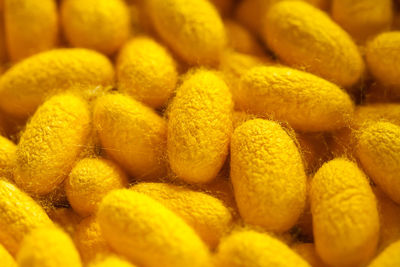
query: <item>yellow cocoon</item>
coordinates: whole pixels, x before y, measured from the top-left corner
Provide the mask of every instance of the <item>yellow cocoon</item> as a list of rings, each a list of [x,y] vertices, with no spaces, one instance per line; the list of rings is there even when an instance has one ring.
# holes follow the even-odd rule
[[[76,159],[83,147],[86,143],[90,128],[90,116],[87,103],[80,98],[69,94],[61,94],[51,98],[42,105],[36,112],[27,125],[17,147],[16,158],[15,182],[23,189],[34,194],[38,194],[42,195],[50,192],[63,182],[71,170]]]
[[[343,158],[337,158],[324,164],[317,172],[312,180],[310,193],[311,209],[313,220],[313,230],[316,249],[319,255],[325,263],[334,266],[361,266],[367,263],[375,253],[379,236],[379,217],[376,200],[368,181],[363,172],[359,169],[355,163]]]
[[[189,266],[198,267],[209,266],[210,262],[210,256],[207,248],[200,238],[191,227],[186,224],[184,220],[160,203],[146,195],[130,190],[123,189],[119,190],[115,190],[107,195],[103,200],[99,209],[98,216],[101,230],[106,240],[115,251],[131,260],[140,266],[153,267],[162,265],[166,267],[185,267]]]
[[[228,208],[224,205],[222,201],[205,193],[193,191],[184,187],[172,185],[164,183],[141,183],[132,187],[131,189],[137,192],[145,194],[158,201],[184,219],[188,225],[192,227],[203,240],[207,244],[212,248],[216,247],[220,239],[225,233],[229,231],[232,221],[232,216]]]
[[[367,65],[369,70],[376,79],[383,84],[387,86],[392,86],[396,88],[399,93],[400,81],[400,76],[398,75],[400,68],[400,52],[398,49],[400,45],[400,31],[394,31],[390,32],[383,33],[375,37],[372,41],[367,44],[366,51],[366,59]]]
[[[260,119],[256,119],[245,122],[234,131],[231,144],[231,180],[234,188],[235,198],[241,216],[246,223],[260,226],[269,231],[283,232],[290,229],[296,222],[304,209],[306,200],[306,177],[301,156],[295,144],[291,138],[281,127],[277,122]]]
[[[49,226],[53,224],[48,217],[43,209],[31,198],[12,184],[5,181],[0,180],[0,243],[13,255],[18,251],[21,242],[25,235],[33,229],[43,226]]]
[[[279,58],[287,64],[293,67],[304,69],[310,72],[342,86],[348,87],[354,85],[360,78],[364,71],[364,65],[363,60],[356,46],[348,34],[329,18],[327,14],[309,4],[299,1],[282,1],[272,6],[266,15],[263,20],[263,36],[270,48],[276,53]]]
[[[21,247],[16,257],[19,267],[72,267],[70,266],[78,267],[82,266],[78,252],[69,236],[61,230],[55,227],[43,227],[32,231],[25,237],[21,245]]]
[[[368,266],[369,267],[393,267],[400,266],[400,252],[399,254],[400,248],[400,240],[396,242],[387,247],[387,248],[376,257],[374,259]]]
[[[17,267],[17,265],[14,259],[4,247],[0,244],[0,261],[3,267]]]
[[[15,164],[16,149],[16,145],[11,141],[5,137],[1,136],[0,137],[0,179],[5,178],[9,180],[13,180],[13,175]]]
[[[119,257],[115,256],[107,256],[107,257],[97,260],[87,266],[92,267],[136,267],[133,265],[129,262]]]
[[[171,48],[178,55],[189,64],[193,64],[206,65],[218,63],[221,54],[227,42],[224,26],[221,18],[214,6],[207,0],[149,0],[147,3],[148,12],[156,30],[160,36]]]
[[[50,51],[41,53],[31,57],[15,65],[6,72],[0,79],[0,108],[12,115],[20,117],[26,117],[33,114],[36,108],[50,95],[69,89],[75,85],[79,85],[84,92],[89,91],[98,90],[98,87],[111,85],[114,77],[114,71],[111,62],[104,56],[96,52],[84,49],[56,49]]]
[[[298,243],[290,247],[298,254],[307,262],[313,267],[323,267],[328,265],[324,264],[316,252],[315,247],[313,243]]]
[[[332,15],[333,19],[357,40],[362,42],[368,38],[390,28],[393,20],[393,13],[392,0],[356,0],[358,1],[350,0],[333,0],[332,5]]]
[[[4,12],[5,28],[7,47],[9,56],[12,61],[17,61],[28,57],[43,51],[49,50],[55,47],[58,41],[58,13],[56,0],[4,0]]]
[[[282,242],[266,234],[256,232],[254,231],[247,230],[243,231],[235,232],[223,239],[214,258],[215,267],[268,267],[272,266],[283,267],[305,267],[310,266],[309,264]]]
[[[81,221],[81,224],[77,225],[76,230],[73,236],[74,241],[77,248],[80,254],[83,263],[88,263],[100,256],[108,255],[112,253],[110,248],[107,243],[101,231],[99,223],[97,217],[93,216],[90,216]]]
[[[118,86],[119,91],[123,92],[148,105],[155,108],[162,106],[165,104],[175,89],[178,77],[176,62],[166,48],[151,38],[143,36],[135,38],[126,43],[119,53],[116,67]]]
[[[110,55],[117,51],[129,37],[130,33],[130,15],[128,5],[122,0],[63,0],[61,7],[61,15],[62,25],[66,38],[72,46],[79,47],[83,47],[99,51],[105,54]]]
[[[165,173],[164,155],[166,143],[167,129],[166,121],[158,115],[150,108],[131,98],[120,94],[110,94],[99,98],[95,104],[94,111],[94,124],[99,134],[103,148],[110,157],[111,157],[132,175],[139,179],[154,178],[161,178]]]
[[[119,166],[108,160],[97,158],[86,158],[78,162],[74,167],[65,183],[65,189],[69,202],[74,210],[79,214],[83,216],[87,216],[96,212],[99,204],[104,196],[110,191],[126,187],[128,183],[128,180],[126,176]]]
[[[280,67],[271,66],[267,67],[254,67],[243,75],[238,89],[235,93],[236,106],[242,110],[256,114],[263,115],[269,115],[279,120],[286,121],[295,129],[306,132],[328,131],[340,128],[346,125],[350,120],[354,111],[354,105],[349,95],[334,84],[318,77],[312,74],[286,67]]]
[[[232,131],[232,118],[233,106],[231,94],[225,82],[214,72],[204,69],[198,69],[185,76],[182,84],[177,90],[176,95],[169,108],[168,137],[168,142],[167,147],[169,162],[172,170],[178,177],[188,182],[197,183],[202,183],[207,182],[215,178],[224,163],[228,153],[228,148]]]
[[[394,201],[398,204],[400,204],[400,126],[387,122],[376,122],[360,130],[359,136],[357,136],[358,141],[356,150],[356,154],[364,169],[374,182]]]
[[[263,49],[259,43],[255,36],[252,35],[245,27],[238,23],[232,20],[228,19],[224,21],[225,27],[227,33],[228,41],[229,46],[239,53],[251,54],[256,55],[262,56],[264,53]]]

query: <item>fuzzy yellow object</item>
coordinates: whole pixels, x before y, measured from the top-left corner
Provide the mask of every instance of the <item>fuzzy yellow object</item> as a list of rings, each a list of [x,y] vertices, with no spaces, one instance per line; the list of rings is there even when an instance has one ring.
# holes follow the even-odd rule
[[[57,5],[56,0],[4,0],[4,13],[5,29],[7,45],[7,49],[11,60],[16,61],[26,58],[40,52],[52,49],[57,45],[59,32],[58,23]]]
[[[185,223],[184,220],[160,203],[148,196],[131,190],[122,189],[113,191],[104,198],[100,206],[98,216],[101,230],[106,240],[115,251],[131,260],[141,266],[154,267],[162,265],[166,267],[184,267],[188,266],[199,267],[210,266],[210,256],[206,246],[192,228]]]
[[[205,69],[197,69],[186,75],[181,86],[177,89],[177,93],[170,106],[168,114],[169,119],[168,124],[168,143],[167,145],[168,157],[171,168],[178,177],[188,182],[195,183],[202,183],[207,182],[215,178],[224,163],[228,153],[228,148],[232,131],[232,118],[233,106],[231,94],[226,84],[220,76],[213,72]]]
[[[53,224],[42,208],[31,198],[11,183],[0,180],[0,210],[3,212],[0,212],[0,242],[11,254],[15,255],[19,249],[21,243],[26,234],[27,234],[32,230],[39,227],[51,226]]]
[[[310,192],[311,209],[313,220],[313,228],[315,244],[318,254],[325,263],[335,266],[355,266],[366,264],[375,254],[379,236],[379,216],[377,206],[377,202],[365,174],[359,169],[355,163],[343,158],[337,158],[324,164],[317,172],[312,180]]]
[[[207,244],[212,248],[215,248],[218,244],[220,239],[225,233],[229,231],[232,223],[232,216],[228,208],[224,205],[222,201],[205,193],[193,191],[184,187],[163,183],[140,183],[130,188],[134,191],[148,195],[176,213],[185,220],[187,224],[193,228],[203,240]]]
[[[129,38],[130,32],[130,18],[128,6],[123,0],[63,0],[61,7],[61,16],[62,26],[67,39],[74,47],[82,47],[96,50],[105,54],[110,55],[118,51],[125,41]]]
[[[61,91],[65,91],[79,85],[81,89],[82,93],[101,90],[103,86],[109,86],[113,83],[114,75],[114,70],[110,61],[104,56],[94,51],[83,49],[56,49],[38,54],[18,63],[9,69],[0,79],[0,109],[2,109],[11,115],[25,118],[33,114],[37,107],[41,104],[50,96]]]
[[[27,125],[18,145],[16,153],[16,169],[14,178],[17,185],[25,190],[35,194],[46,194],[52,191],[66,178],[87,140],[90,128],[91,119],[87,103],[80,98],[69,94],[61,94],[51,98],[40,107]]]
[[[284,62],[293,67],[304,69],[339,85],[347,87],[351,86],[358,82],[363,74],[364,70],[364,64],[361,55],[351,37],[322,11],[309,4],[299,1],[282,1],[272,6],[263,19],[263,36],[267,44],[277,55]]]
[[[101,97],[95,102],[93,118],[94,124],[99,134],[102,146],[107,154],[137,179],[162,178],[166,171],[165,167],[164,157],[167,133],[167,122],[150,108],[131,98],[120,94],[109,94]]]
[[[42,227],[44,228],[39,228],[32,231],[25,237],[21,245],[21,247],[16,257],[19,267],[72,267],[70,266],[78,267],[82,266],[78,251],[76,249],[70,237],[63,231],[55,227]]]
[[[13,173],[15,166],[16,149],[16,145],[11,141],[5,137],[1,136],[0,137],[0,179],[5,178],[9,180],[13,180]]]
[[[17,267],[17,265],[14,259],[4,247],[0,244],[0,261],[2,266],[5,267]]]
[[[231,179],[234,189],[235,197],[241,217],[247,223],[260,226],[267,230],[281,232],[288,230],[295,224],[305,207],[306,195],[306,176],[300,154],[294,142],[278,123],[260,119],[256,119],[245,122],[234,131],[231,144]]]

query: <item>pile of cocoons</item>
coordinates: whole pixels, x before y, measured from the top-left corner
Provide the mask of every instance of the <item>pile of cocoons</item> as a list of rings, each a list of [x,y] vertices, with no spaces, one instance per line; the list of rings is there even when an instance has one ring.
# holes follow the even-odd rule
[[[0,0],[0,267],[335,267],[400,267],[400,1],[394,0]]]

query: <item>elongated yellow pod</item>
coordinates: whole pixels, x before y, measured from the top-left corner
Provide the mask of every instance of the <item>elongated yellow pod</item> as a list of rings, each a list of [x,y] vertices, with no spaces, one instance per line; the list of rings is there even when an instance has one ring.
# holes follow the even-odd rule
[[[39,227],[52,225],[51,221],[48,217],[43,209],[31,198],[12,184],[5,181],[0,181],[0,210],[2,211],[0,214],[0,243],[13,255],[18,251],[21,242],[25,235],[32,230]]]
[[[271,67],[254,67],[243,75],[238,89],[234,98],[236,101],[236,106],[241,109],[255,114],[264,115],[269,115],[279,120],[286,121],[295,129],[307,132],[327,131],[337,129],[342,127],[349,123],[354,111],[354,105],[349,95],[334,84],[318,77],[312,74],[286,67]]]
[[[377,122],[360,130],[359,136],[357,137],[358,141],[356,150],[356,154],[366,172],[377,185],[394,201],[400,205],[400,181],[399,177],[400,171],[400,126],[387,122]]]
[[[223,23],[221,18],[214,6],[207,0],[149,0],[147,4],[148,11],[156,30],[163,40],[183,59],[190,64],[195,64],[206,65],[218,63],[220,55],[226,44],[226,35]]]
[[[343,30],[324,13],[311,5],[300,1],[282,1],[272,6],[269,10],[263,21],[263,36],[269,46],[278,56],[282,60],[289,65],[298,68],[304,69],[310,72],[342,86],[349,87],[356,83],[361,77],[364,71],[364,65],[363,60],[356,46],[347,33]]]
[[[81,98],[68,94],[61,94],[53,97],[40,106],[28,124],[19,142],[16,153],[16,167],[14,180],[21,188],[32,193],[42,195],[51,192],[65,179],[72,168],[75,161],[86,141],[90,130],[90,116],[87,104]]]
[[[268,235],[249,230],[244,230],[246,231],[234,232],[223,240],[219,246],[217,253],[214,258],[215,267],[237,267],[248,266],[267,267],[271,266],[290,267],[294,266],[305,267],[310,266],[309,264],[282,242]]]
[[[375,37],[372,41],[367,44],[366,51],[366,59],[367,65],[369,70],[376,79],[383,84],[387,86],[392,86],[396,88],[398,93],[400,85],[400,76],[398,75],[398,71],[400,68],[400,53],[398,50],[400,43],[400,31],[389,32],[383,33]]]
[[[143,194],[131,190],[121,189],[109,193],[103,200],[99,209],[98,216],[101,229],[104,236],[110,245],[115,251],[131,260],[141,266],[146,266],[150,267],[162,265],[168,267],[184,267],[189,266],[198,267],[209,266],[210,262],[210,255],[205,245],[191,227],[190,227],[177,215],[155,200]]]
[[[111,249],[107,243],[101,231],[100,226],[98,220],[96,216],[90,216],[81,221],[80,225],[77,225],[76,230],[73,236],[74,242],[80,254],[83,263],[85,264],[94,260],[98,257],[112,254]]]
[[[5,137],[1,136],[0,137],[0,179],[5,178],[11,180],[12,180],[13,176],[14,167],[15,167],[16,145],[11,141]]]
[[[130,33],[130,18],[128,6],[123,0],[63,0],[61,7],[61,19],[64,32],[69,43],[76,47],[83,47],[99,51],[105,54],[110,55],[117,51],[129,37]]]
[[[175,89],[178,77],[175,61],[167,49],[149,37],[137,37],[126,43],[119,53],[117,61],[117,73],[118,89],[130,95],[136,99],[152,107],[156,108],[165,104]]]
[[[306,177],[301,157],[295,144],[288,134],[276,122],[258,119],[245,122],[234,131],[231,144],[231,179],[234,189],[235,197],[241,216],[246,223],[257,225],[272,231],[283,232],[291,228],[296,222],[303,211],[306,200]]]
[[[166,143],[167,131],[167,125],[165,120],[156,114],[153,110],[130,97],[118,94],[110,94],[99,98],[96,103],[94,109],[94,124],[99,133],[102,145],[107,154],[116,161],[132,175],[139,179],[154,178],[161,178],[165,173],[164,155]]]
[[[4,247],[0,244],[0,260],[3,267],[17,267],[17,265],[14,259]]]
[[[135,267],[134,265],[127,261],[119,257],[115,256],[107,256],[107,257],[99,259],[88,265],[90,267]]]
[[[17,61],[43,51],[51,49],[55,47],[58,41],[58,23],[57,4],[55,0],[43,0],[39,1],[35,0],[4,0],[4,13],[7,47],[11,60]]]
[[[119,166],[108,160],[92,158],[87,158],[78,162],[74,167],[65,183],[65,189],[69,202],[74,210],[82,216],[87,216],[95,213],[101,200],[109,191],[126,187],[128,183],[128,180],[126,176]]]
[[[227,34],[229,46],[239,53],[251,54],[261,56],[265,55],[263,49],[258,41],[255,36],[252,35],[245,27],[238,23],[232,20],[228,19],[224,21]]]
[[[382,0],[378,1],[372,0],[360,0],[356,1],[348,0],[333,0],[332,5],[332,15],[333,19],[357,40],[362,42],[366,39],[390,28],[393,20],[393,13],[392,0]]]
[[[379,217],[376,200],[368,181],[363,172],[359,169],[355,163],[343,158],[337,158],[324,164],[317,172],[312,181],[310,195],[314,237],[317,252],[324,262],[333,266],[360,266],[367,263],[375,253],[379,236]]]
[[[372,261],[368,266],[369,267],[391,267],[400,266],[400,252],[399,254],[400,248],[400,240],[389,246]]]
[[[55,227],[42,227],[44,228],[39,228],[32,231],[25,237],[21,245],[21,247],[17,255],[18,267],[72,267],[70,266],[78,267],[82,266],[78,251],[76,249],[70,237],[63,231]]]
[[[188,182],[196,183],[207,182],[215,178],[222,166],[226,158],[232,130],[232,118],[233,106],[231,94],[225,82],[215,73],[211,71],[203,69],[199,69],[185,76],[183,83],[178,89],[175,97],[169,109],[168,136],[167,148],[169,161],[171,168],[178,177]]]
[[[185,187],[172,185],[164,183],[141,183],[132,187],[131,189],[137,192],[145,194],[151,197],[170,209],[186,221],[186,223],[194,229],[203,240],[207,244],[212,248],[216,247],[220,239],[225,232],[229,231],[232,221],[232,216],[228,208],[224,205],[222,201],[207,194],[200,192],[193,191]]]
[[[111,62],[104,56],[96,52],[84,49],[57,49],[50,51],[41,53],[31,57],[15,65],[4,74],[0,80],[0,108],[12,115],[20,117],[26,117],[33,114],[35,110],[48,96],[58,92],[67,90],[75,85],[79,85],[87,91],[97,90],[98,87],[107,86],[112,84],[114,76],[114,71]]]

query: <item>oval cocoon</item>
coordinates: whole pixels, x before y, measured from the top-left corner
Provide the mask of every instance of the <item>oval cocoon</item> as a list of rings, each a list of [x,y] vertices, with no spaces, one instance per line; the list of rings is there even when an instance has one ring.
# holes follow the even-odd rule
[[[367,38],[390,28],[393,20],[393,13],[392,0],[382,0],[378,1],[372,0],[360,0],[356,1],[350,0],[333,0],[332,5],[332,15],[333,19],[356,39],[362,42],[367,39]]]
[[[3,212],[0,212],[0,242],[12,255],[16,254],[25,235],[35,228],[52,225],[51,221],[43,209],[31,198],[12,184],[8,182],[0,180],[0,210]]]
[[[61,6],[61,14],[62,26],[67,39],[74,47],[83,47],[99,51],[105,54],[110,55],[117,51],[129,37],[130,33],[130,16],[128,7],[123,0],[63,0]]]
[[[356,83],[360,78],[364,71],[364,64],[358,49],[347,33],[343,30],[322,11],[306,3],[299,1],[282,1],[272,6],[267,13],[263,21],[263,36],[269,46],[278,56],[283,61],[287,64],[294,67],[304,69],[310,72],[342,86],[349,87]]]
[[[400,31],[389,32],[383,33],[375,37],[372,41],[367,44],[366,51],[366,60],[369,70],[376,79],[383,84],[387,86],[395,87],[397,89],[397,93],[400,92],[400,78],[399,74],[400,68],[400,51],[397,49],[400,45]]]
[[[93,158],[87,158],[78,162],[74,167],[65,183],[65,189],[69,202],[74,210],[82,216],[87,216],[96,212],[99,204],[104,196],[111,190],[123,188],[129,183],[126,176],[119,166],[108,160]]]
[[[72,267],[70,266],[78,267],[82,266],[79,256],[79,254],[74,245],[70,237],[66,233],[59,229],[54,227],[49,227],[43,228],[36,229],[29,233],[24,239],[21,245],[21,247],[17,255],[18,267]]]
[[[82,148],[86,143],[90,128],[91,119],[87,103],[80,98],[69,94],[63,94],[52,97],[41,106],[36,112],[26,127],[17,147],[16,158],[15,182],[23,189],[35,194],[44,194],[49,193],[57,187],[66,177],[72,168],[74,163]]]
[[[104,56],[96,52],[84,49],[55,49],[31,57],[11,67],[0,79],[0,108],[13,116],[24,117],[33,114],[36,108],[49,96],[61,91],[65,91],[75,85],[79,85],[87,91],[98,90],[98,87],[111,85],[114,77],[114,71],[111,62]]]
[[[368,262],[375,253],[379,235],[379,217],[376,200],[368,181],[363,172],[359,169],[355,163],[343,158],[337,158],[326,163],[319,169],[312,180],[310,193],[311,209],[313,220],[313,230],[316,249],[319,255],[324,262],[330,265],[337,266],[361,266]]]
[[[295,266],[304,267],[311,266],[306,262],[286,245],[277,239],[265,234],[249,230],[245,230],[243,231],[233,233],[222,241],[215,256],[214,261],[216,267],[237,267],[248,266],[267,267],[271,266],[290,267]]]
[[[188,266],[199,267],[208,266],[210,258],[207,248],[192,228],[187,225],[183,220],[170,210],[155,200],[143,194],[129,190],[120,189],[122,190],[115,190],[107,195],[103,200],[100,206],[98,216],[101,229],[106,239],[114,250],[141,266],[153,267],[162,265],[166,267],[184,267]]]
[[[225,82],[215,73],[211,71],[203,69],[199,69],[186,75],[182,84],[178,89],[175,97],[169,108],[168,137],[168,156],[171,168],[178,177],[188,182],[198,183],[207,182],[216,177],[224,162],[228,153],[228,148],[232,131],[232,118],[233,106],[231,94]]]
[[[380,121],[372,124],[360,130],[359,136],[357,137],[358,141],[356,150],[356,154],[366,172],[377,185],[394,201],[398,204],[400,204],[400,126],[387,122]]]
[[[56,46],[58,39],[58,17],[57,4],[55,0],[4,0],[4,16],[7,48],[9,56],[12,61],[17,61],[43,51],[51,49]]]
[[[178,75],[176,68],[176,62],[165,47],[148,37],[137,37],[126,43],[120,52],[117,61],[117,71],[118,89],[130,95],[136,99],[152,107],[156,108],[165,104],[173,92],[176,86]]]
[[[246,223],[260,226],[269,231],[283,232],[291,228],[296,222],[303,211],[306,199],[306,177],[301,156],[295,144],[289,135],[276,122],[259,119],[255,119],[246,122],[236,128],[232,137],[231,148],[231,179],[234,189],[235,197],[241,216]]]
[[[106,257],[95,261],[90,264],[89,267],[136,267],[133,265],[129,262],[123,259],[116,256],[108,256]]]
[[[188,63],[193,64],[206,65],[218,63],[220,55],[226,44],[226,35],[223,23],[217,10],[208,0],[149,0],[147,4],[148,11],[156,30],[163,40],[170,46],[172,50]]]
[[[165,120],[148,107],[130,97],[118,94],[110,94],[99,98],[95,104],[94,111],[94,124],[99,134],[102,145],[107,154],[117,162],[132,175],[139,179],[154,178],[162,178],[165,173],[165,166],[163,158],[165,151],[167,132],[167,125]]]
[[[254,67],[243,75],[241,79],[240,85],[234,96],[238,108],[250,112],[261,115],[269,115],[279,120],[286,121],[295,129],[306,132],[328,131],[340,128],[349,123],[354,111],[354,105],[349,95],[334,84],[308,73],[290,68],[270,66],[271,67]]]
[[[145,194],[158,201],[165,206],[170,209],[186,221],[186,223],[194,229],[206,244],[213,248],[217,245],[220,239],[225,232],[229,231],[232,221],[232,216],[228,208],[224,205],[222,201],[205,193],[193,191],[182,186],[178,186],[164,183],[140,183],[130,188],[137,192]]]

